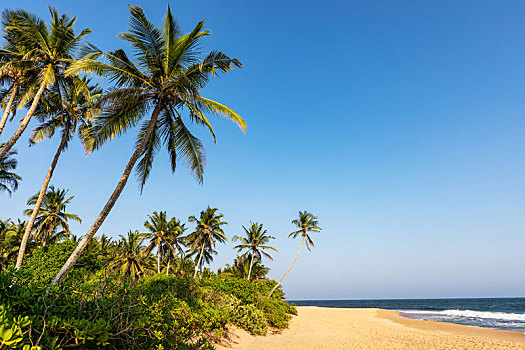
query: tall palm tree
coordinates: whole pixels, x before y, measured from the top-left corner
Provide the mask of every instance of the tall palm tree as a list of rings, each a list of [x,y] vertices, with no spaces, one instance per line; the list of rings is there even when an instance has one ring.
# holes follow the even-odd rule
[[[29,51],[25,54],[7,47],[0,50],[0,54],[8,61],[0,66],[0,75],[4,74],[14,66],[21,66],[30,63],[34,72],[38,77],[38,86],[26,115],[22,120],[19,127],[10,139],[0,150],[0,157],[6,154],[18,140],[27,127],[36,110],[45,89],[53,85],[64,76],[65,71],[75,59],[78,52],[79,45],[83,37],[92,31],[88,29],[84,29],[76,36],[73,27],[76,21],[76,17],[71,18],[64,14],[60,16],[55,8],[49,8],[52,20],[50,27],[41,19],[34,15],[23,10],[12,11],[10,15],[12,19],[12,25],[4,28],[9,35],[16,36]]]
[[[302,237],[301,244],[298,252],[290,267],[286,272],[281,279],[278,284],[275,285],[268,295],[267,299],[269,299],[273,293],[282,283],[287,274],[288,274],[294,265],[302,249],[304,243],[306,243],[307,250],[311,250],[311,247],[315,247],[313,241],[308,233],[311,232],[319,232],[322,230],[319,226],[318,221],[317,222],[318,217],[310,213],[305,210],[304,212],[299,211],[299,218],[292,221],[292,224],[296,226],[298,229],[289,234],[288,238],[292,237],[293,238]]]
[[[19,183],[22,179],[20,176],[13,172],[16,168],[18,164],[17,160],[12,157],[18,153],[14,150],[10,150],[9,152],[0,158],[0,191],[5,191],[9,193],[10,196],[18,187]],[[0,144],[1,148],[3,144]]]
[[[142,244],[145,238],[144,236],[137,231],[130,231],[127,233],[127,237],[120,234],[120,241],[118,242],[120,254],[116,259],[112,267],[112,268],[120,271],[125,277],[133,279],[139,279],[148,274],[151,269],[150,264],[151,259],[149,254],[145,250]]]
[[[40,239],[42,246],[46,246],[49,242],[56,230],[61,229],[64,236],[68,236],[70,232],[69,223],[70,220],[81,222],[81,219],[77,215],[65,212],[67,206],[73,198],[73,196],[67,197],[68,191],[63,189],[57,189],[53,186],[49,186],[49,188],[45,195],[40,208],[36,215],[35,224],[36,228],[34,237]],[[39,194],[36,194],[27,201],[27,205],[34,205],[38,199]],[[33,209],[26,209],[24,212],[25,215],[33,215]],[[25,232],[27,233],[27,227]]]
[[[149,220],[144,223],[145,228],[149,230],[149,232],[145,234],[145,238],[150,240],[150,242],[146,249],[149,253],[156,247],[157,261],[157,271],[160,275],[161,263],[161,259],[163,262],[165,254],[166,255],[174,256],[177,249],[182,250],[180,245],[181,239],[181,235],[183,231],[183,227],[181,227],[179,222],[174,218],[167,220],[166,215],[166,211],[155,212],[151,215],[148,215]]]
[[[8,86],[0,92],[0,103],[4,111],[0,123],[0,137],[10,114],[13,118],[16,112],[16,105],[21,102],[24,103],[29,100],[34,92],[35,83],[37,83],[37,77],[31,69],[35,67],[31,60],[24,60],[14,59],[13,55],[5,54],[2,52],[17,53],[19,57],[23,57],[29,52],[30,48],[26,46],[23,40],[11,30],[4,30],[4,46],[0,51],[0,84]],[[17,24],[17,13],[10,10],[5,10],[2,12],[1,27],[6,29]]]
[[[267,230],[263,230],[263,225],[256,222],[250,222],[250,228],[248,229],[244,226],[242,226],[247,237],[234,236],[232,240],[234,242],[240,239],[241,243],[233,248],[238,249],[238,253],[246,249],[245,253],[241,255],[241,258],[245,260],[249,255],[250,257],[249,271],[246,279],[250,280],[254,257],[261,261],[262,255],[263,255],[272,260],[274,259],[267,253],[263,250],[268,249],[277,252],[277,249],[266,244],[271,240],[276,238],[267,235]]]
[[[62,79],[55,84],[42,99],[43,100],[39,107],[41,109],[37,114],[42,123],[34,129],[30,139],[31,143],[39,142],[54,135],[57,131],[61,131],[61,140],[52,161],[34,205],[23,240],[22,240],[18,255],[16,266],[17,269],[21,268],[25,251],[25,247],[28,239],[32,231],[35,220],[38,214],[49,184],[61,154],[68,146],[69,142],[77,130],[77,128],[80,135],[93,117],[98,114],[98,108],[94,107],[94,102],[101,94],[102,90],[96,85],[89,85],[89,81],[86,77],[79,78],[75,76]]]
[[[194,232],[187,236],[187,243],[193,253],[197,254],[194,278],[196,277],[204,256],[206,261],[211,261],[213,252],[217,242],[224,243],[227,239],[221,226],[228,224],[222,220],[223,214],[217,214],[217,208],[211,208],[208,206],[206,210],[201,211],[199,219],[194,216],[189,217],[189,222],[196,222],[197,225]]]
[[[135,58],[134,63],[122,49],[104,54],[94,48],[92,53],[73,65],[69,73],[74,74],[80,71],[91,72],[109,77],[116,85],[116,89],[102,97],[101,104],[105,113],[98,118],[91,129],[91,142],[87,151],[94,151],[107,141],[137,125],[144,119],[140,128],[134,150],[116,187],[99,215],[54,280],[54,284],[61,283],[98,229],[102,224],[115,204],[126,184],[133,168],[139,160],[137,170],[141,189],[149,175],[155,154],[163,145],[167,148],[171,165],[171,171],[175,171],[177,157],[182,157],[202,183],[205,159],[203,145],[187,128],[182,117],[183,108],[188,111],[189,120],[198,125],[207,127],[214,136],[213,129],[204,114],[222,115],[235,122],[245,131],[246,125],[243,119],[233,110],[219,103],[203,97],[198,93],[212,77],[241,66],[240,62],[218,51],[213,51],[204,58],[200,57],[200,41],[210,32],[203,30],[204,22],[199,22],[191,33],[184,35],[168,8],[163,27],[158,29],[148,20],[140,7],[133,5],[130,9],[130,30],[119,36],[131,44]],[[145,116],[151,112],[149,119]]]

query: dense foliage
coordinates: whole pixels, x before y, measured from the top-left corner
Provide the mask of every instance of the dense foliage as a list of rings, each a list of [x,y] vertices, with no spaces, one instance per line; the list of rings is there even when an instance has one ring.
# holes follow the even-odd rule
[[[182,278],[171,275],[160,275],[144,278],[139,281],[122,279],[115,275],[99,278],[95,277],[88,283],[73,282],[52,287],[48,284],[33,280],[31,270],[9,271],[0,272],[0,310],[7,310],[7,320],[14,319],[19,321],[4,321],[7,325],[22,324],[18,345],[37,345],[45,349],[58,349],[79,345],[84,349],[124,348],[129,349],[173,349],[177,348],[198,349],[212,348],[212,342],[225,334],[227,324],[232,323],[254,334],[265,334],[270,326],[285,327],[289,316],[285,312],[294,313],[294,308],[276,298],[269,303],[260,302],[269,286],[232,278],[224,280],[218,277],[200,280],[187,277]],[[238,286],[255,293],[255,298],[237,290]],[[264,311],[259,308],[266,304]]]

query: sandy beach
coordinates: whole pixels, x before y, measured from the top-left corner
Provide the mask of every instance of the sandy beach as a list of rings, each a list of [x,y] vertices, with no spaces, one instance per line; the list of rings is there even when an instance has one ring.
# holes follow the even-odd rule
[[[500,331],[446,323],[409,319],[399,316],[398,312],[380,309],[357,309],[306,307],[298,307],[298,316],[293,318],[290,323],[290,327],[279,334],[269,332],[268,336],[253,336],[239,329],[232,329],[228,339],[217,345],[217,349],[263,349],[267,350],[286,349],[421,349],[427,350],[444,349],[473,349],[477,350],[518,349],[525,349],[525,335],[517,332]]]

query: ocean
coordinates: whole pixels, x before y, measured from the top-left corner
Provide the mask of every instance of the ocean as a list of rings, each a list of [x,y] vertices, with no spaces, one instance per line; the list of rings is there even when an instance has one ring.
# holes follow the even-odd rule
[[[299,306],[312,306],[342,308],[379,308],[400,311],[405,317],[480,327],[503,330],[525,332],[525,298],[469,298],[467,299],[404,299],[382,300],[304,300],[290,301]]]

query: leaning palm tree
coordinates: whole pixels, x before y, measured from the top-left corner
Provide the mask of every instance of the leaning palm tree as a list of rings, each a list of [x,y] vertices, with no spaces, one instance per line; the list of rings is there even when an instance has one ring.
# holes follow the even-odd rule
[[[2,13],[1,26],[4,30],[4,45],[0,51],[0,83],[7,87],[0,91],[0,104],[4,111],[0,123],[0,137],[2,133],[9,116],[13,117],[16,113],[17,105],[21,102],[23,103],[31,99],[34,88],[37,84],[37,76],[34,74],[36,66],[31,60],[22,60],[14,58],[27,56],[31,48],[26,46],[27,42],[13,31],[6,29],[18,24],[17,11],[5,10]],[[7,52],[11,54],[3,54]]]
[[[288,274],[294,265],[302,249],[304,243],[306,242],[306,246],[308,250],[311,250],[311,247],[314,247],[314,243],[308,234],[310,232],[320,232],[322,229],[318,225],[318,217],[306,211],[303,212],[299,211],[299,218],[292,221],[292,224],[296,226],[299,229],[291,233],[290,233],[288,237],[296,238],[301,235],[302,239],[300,248],[297,254],[290,267],[283,276],[279,282],[272,289],[267,297],[268,300],[273,293],[282,283],[287,274]]]
[[[20,180],[21,182],[21,177],[12,171],[16,169],[18,164],[17,160],[12,157],[18,153],[14,150],[10,150],[9,152],[2,157],[0,157],[0,191],[4,191],[11,195],[13,191],[17,190]],[[0,144],[1,148],[3,144]]]
[[[115,204],[126,184],[132,170],[138,161],[137,169],[141,190],[149,176],[155,154],[162,146],[166,147],[170,160],[171,170],[174,171],[178,158],[182,157],[202,183],[205,160],[204,148],[200,140],[193,136],[183,120],[182,112],[187,110],[189,120],[198,125],[207,127],[214,136],[213,130],[205,114],[221,115],[235,122],[245,131],[246,125],[243,119],[233,110],[219,103],[201,96],[199,92],[211,78],[241,65],[238,60],[230,58],[221,52],[213,51],[204,58],[200,58],[200,41],[210,32],[203,30],[204,22],[199,22],[191,33],[184,35],[168,8],[163,27],[159,29],[148,20],[140,7],[133,5],[130,9],[130,30],[119,36],[131,44],[136,59],[131,60],[122,49],[105,54],[95,49],[83,59],[75,63],[69,71],[70,75],[82,71],[108,76],[116,85],[115,89],[104,96],[100,101],[105,113],[95,121],[90,134],[91,143],[88,148],[88,152],[95,150],[108,141],[141,123],[133,153],[115,189],[90,228],[54,280],[54,284],[61,283],[87,245],[104,221]]]
[[[101,94],[102,90],[96,85],[89,85],[90,81],[86,77],[79,78],[75,76],[59,80],[43,97],[38,109],[38,118],[43,122],[34,129],[30,139],[30,143],[35,143],[51,137],[58,131],[61,133],[61,140],[52,161],[34,205],[23,240],[22,240],[18,255],[16,266],[17,269],[21,268],[25,252],[25,247],[28,239],[32,231],[35,220],[38,214],[43,200],[60,156],[66,148],[77,130],[80,135],[92,118],[97,115],[99,110],[94,106],[94,102]]]
[[[266,244],[271,240],[276,238],[267,235],[267,230],[263,230],[263,225],[261,224],[250,222],[251,226],[248,230],[245,226],[242,226],[247,237],[242,237],[234,236],[232,240],[234,242],[240,239],[241,243],[233,248],[238,249],[238,253],[246,249],[245,253],[241,255],[241,260],[246,260],[246,257],[250,256],[249,270],[247,275],[247,279],[250,280],[254,258],[261,260],[262,256],[263,255],[272,260],[274,259],[267,253],[263,250],[268,249],[277,252],[277,249]]]
[[[61,229],[64,236],[68,236],[70,232],[69,223],[70,220],[76,221],[80,223],[81,219],[77,215],[65,212],[67,206],[73,198],[73,196],[67,197],[68,190],[55,188],[54,186],[49,186],[49,188],[45,195],[40,208],[37,214],[34,222],[36,227],[34,238],[40,240],[41,246],[46,246],[49,242],[56,230]],[[34,205],[38,199],[39,194],[36,194],[27,201],[27,205]],[[24,212],[25,215],[33,215],[33,209],[26,209]],[[25,232],[27,233],[27,227]]]
[[[145,228],[149,230],[149,232],[145,234],[145,238],[150,240],[150,242],[146,249],[149,253],[156,247],[157,261],[157,271],[160,275],[161,261],[163,261],[165,255],[169,255],[174,256],[177,248],[173,243],[180,243],[180,238],[174,242],[174,237],[180,237],[182,231],[180,225],[176,225],[175,220],[177,219],[172,218],[169,220],[166,219],[166,211],[155,212],[151,215],[148,215],[148,220],[144,224]],[[179,244],[179,249],[181,249]]]
[[[66,15],[59,16],[56,9],[49,8],[52,18],[52,22],[50,26],[36,16],[23,10],[12,11],[11,15],[13,25],[5,27],[5,31],[18,38],[29,51],[25,55],[18,51],[11,51],[7,48],[0,50],[0,54],[4,57],[9,58],[7,63],[0,66],[0,75],[4,74],[7,70],[11,70],[13,66],[21,66],[29,62],[33,65],[32,69],[38,77],[38,87],[35,93],[31,94],[33,98],[26,115],[22,120],[18,128],[10,139],[0,150],[0,157],[6,154],[18,140],[27,127],[37,108],[45,89],[52,86],[64,76],[66,70],[75,59],[78,52],[79,45],[83,37],[92,31],[88,29],[84,29],[76,36],[73,27],[76,21],[76,17],[71,18]]]
[[[195,279],[202,262],[204,256],[205,261],[210,262],[217,242],[224,243],[227,239],[221,226],[228,224],[222,220],[223,214],[217,214],[217,208],[211,208],[208,206],[206,210],[201,211],[199,219],[194,216],[190,216],[188,220],[197,224],[195,231],[187,236],[187,244],[192,252],[197,255],[194,276]]]

